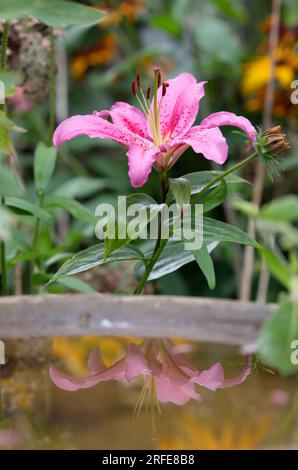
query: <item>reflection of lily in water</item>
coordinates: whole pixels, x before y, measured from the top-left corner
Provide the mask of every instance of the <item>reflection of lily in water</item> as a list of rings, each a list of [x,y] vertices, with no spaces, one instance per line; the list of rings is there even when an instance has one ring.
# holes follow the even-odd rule
[[[150,402],[154,410],[160,412],[159,403],[171,402],[177,405],[184,405],[192,398],[198,401],[202,399],[196,389],[197,385],[213,391],[241,384],[251,372],[251,359],[247,357],[242,371],[232,378],[225,379],[223,368],[220,363],[216,363],[206,370],[201,371],[188,362],[183,354],[175,352],[174,345],[170,341],[155,339],[157,340],[146,340],[138,347],[134,342],[129,345],[127,354],[120,360],[107,367],[104,363],[98,348],[92,351],[88,361],[88,365],[91,375],[85,377],[77,378],[66,375],[51,366],[50,375],[54,383],[63,390],[72,391],[92,387],[99,383],[111,380],[125,381],[129,383],[134,379],[141,376],[144,380],[144,385],[136,409],[137,414],[144,403]]]

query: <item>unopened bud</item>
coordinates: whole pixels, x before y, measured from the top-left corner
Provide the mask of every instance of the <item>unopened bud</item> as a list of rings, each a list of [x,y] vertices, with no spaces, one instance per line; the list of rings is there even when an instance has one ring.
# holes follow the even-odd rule
[[[282,165],[279,159],[280,155],[289,149],[290,147],[285,134],[282,133],[281,126],[276,126],[265,131],[259,130],[257,134],[255,145],[256,150],[260,156],[262,163],[266,166],[270,179],[274,180],[274,177],[278,176],[282,168]]]
[[[281,126],[277,126],[268,130],[263,133],[264,141],[264,148],[265,152],[273,157],[276,157],[283,153],[291,147],[288,142],[285,134],[281,133]]]

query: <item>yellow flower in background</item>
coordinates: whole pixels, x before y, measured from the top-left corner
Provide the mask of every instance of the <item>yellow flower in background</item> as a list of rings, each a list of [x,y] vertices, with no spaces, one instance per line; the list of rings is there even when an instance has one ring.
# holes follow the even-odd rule
[[[290,96],[292,92],[291,85],[292,81],[297,78],[298,68],[298,51],[297,46],[298,34],[296,28],[288,29],[281,25],[279,44],[276,53],[276,57],[275,76],[277,84],[275,93],[273,111],[276,116],[290,119],[297,114],[296,107],[290,102]],[[266,86],[270,77],[270,60],[268,54],[268,34],[270,26],[270,17],[261,26],[262,31],[267,33],[266,39],[259,45],[259,55],[254,58],[244,65],[243,72],[242,91],[246,99],[246,109],[250,112],[255,112],[259,111],[263,108]]]
[[[245,95],[247,95],[256,91],[263,87],[267,84],[270,74],[270,60],[268,56],[262,56],[249,63],[244,65],[244,75],[242,88]],[[280,63],[280,65],[277,65],[275,75],[277,80],[282,88],[288,89],[295,76],[295,70],[291,65]],[[283,54],[281,50],[279,50],[277,56],[277,64],[282,61]]]
[[[266,436],[272,424],[267,418],[255,425],[251,423],[241,421],[241,416],[236,417],[231,416],[229,421],[225,421],[223,426],[219,429],[211,420],[207,422],[198,417],[197,418],[191,414],[184,414],[183,419],[175,418],[170,432],[164,432],[158,442],[158,449],[165,450],[238,450],[254,449],[258,447]]]
[[[118,49],[118,44],[117,37],[111,33],[106,33],[100,40],[97,44],[87,51],[80,54],[75,57],[72,61],[71,66],[71,70],[73,75],[76,79],[80,79],[84,76],[87,71],[89,67],[94,67],[100,65],[106,64],[110,62],[117,57]]]

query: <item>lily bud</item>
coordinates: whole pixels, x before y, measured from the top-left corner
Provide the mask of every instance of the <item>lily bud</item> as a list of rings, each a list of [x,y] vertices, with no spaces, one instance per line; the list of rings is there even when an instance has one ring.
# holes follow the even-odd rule
[[[277,126],[275,127],[270,129],[264,132],[263,136],[266,141],[265,143],[265,147],[266,153],[270,154],[271,156],[276,157],[290,148],[290,146],[286,138],[285,134],[281,133],[281,126]]]
[[[255,148],[259,154],[262,162],[266,166],[270,178],[273,179],[274,177],[279,175],[282,166],[279,160],[280,155],[286,151],[290,148],[286,135],[282,133],[281,126],[276,126],[265,131],[259,130],[256,137]]]

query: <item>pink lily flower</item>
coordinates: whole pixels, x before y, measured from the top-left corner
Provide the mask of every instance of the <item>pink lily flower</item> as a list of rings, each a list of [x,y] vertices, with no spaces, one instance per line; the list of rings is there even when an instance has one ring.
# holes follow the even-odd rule
[[[236,126],[246,133],[252,144],[255,139],[256,131],[248,119],[230,112],[218,112],[211,114],[198,125],[193,126],[199,110],[199,103],[205,93],[204,89],[205,81],[197,82],[194,76],[189,73],[182,73],[174,78],[162,83],[160,71],[156,68],[153,89],[153,99],[150,104],[151,87],[144,93],[139,75],[132,85],[132,90],[138,101],[142,110],[124,102],[116,102],[110,110],[96,111],[90,115],[77,115],[64,120],[57,128],[53,137],[53,145],[57,146],[79,135],[86,135],[91,138],[102,138],[111,139],[127,147],[129,175],[132,186],[138,187],[145,184],[153,167],[158,171],[165,171],[171,168],[177,160],[189,146],[197,153],[203,154],[206,159],[222,164],[226,161],[228,154],[228,145],[218,126]]]
[[[180,406],[186,404],[191,398],[201,402],[201,396],[196,390],[196,385],[213,391],[234,386],[240,384],[247,378],[251,371],[251,359],[247,358],[243,370],[233,378],[225,379],[223,367],[218,362],[206,370],[200,371],[188,362],[183,355],[172,352],[172,344],[163,340],[145,340],[140,347],[133,343],[129,346],[127,354],[124,358],[107,368],[102,360],[99,350],[95,349],[91,354],[88,361],[88,365],[91,375],[80,378],[75,378],[62,373],[53,366],[50,367],[50,376],[52,380],[59,388],[69,391],[74,391],[85,388],[90,388],[98,383],[110,380],[117,380],[130,382],[137,377],[142,377],[145,384],[137,408],[140,409],[146,395],[156,398],[156,406],[158,410],[158,402],[162,403],[171,402]]]

